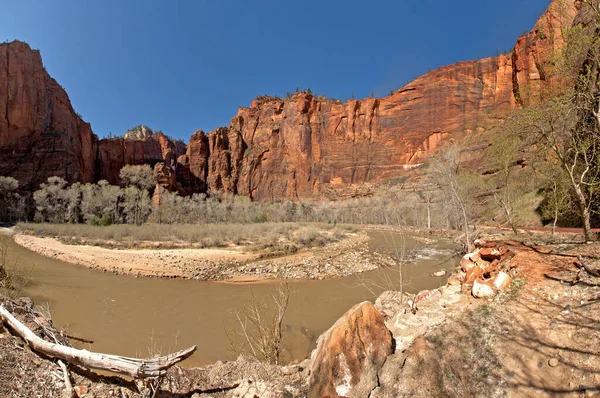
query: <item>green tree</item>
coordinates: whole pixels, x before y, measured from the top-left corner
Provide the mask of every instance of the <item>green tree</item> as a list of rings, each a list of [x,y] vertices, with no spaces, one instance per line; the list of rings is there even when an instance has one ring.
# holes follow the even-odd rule
[[[600,186],[600,33],[600,13],[597,0],[585,0],[580,11],[581,21],[565,32],[566,45],[554,62],[555,68],[549,72],[551,79],[560,83],[561,91],[552,93],[551,99],[527,107],[522,122],[536,146],[550,162],[556,161],[564,172],[582,221],[585,239],[589,241],[594,239],[590,221],[593,205],[597,203]]]

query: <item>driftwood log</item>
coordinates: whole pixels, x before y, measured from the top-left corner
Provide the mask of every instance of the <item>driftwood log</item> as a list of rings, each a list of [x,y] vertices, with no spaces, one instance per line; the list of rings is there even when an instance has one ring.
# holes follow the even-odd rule
[[[86,368],[109,371],[139,379],[164,376],[169,368],[189,357],[195,352],[196,346],[165,356],[157,358],[145,359],[130,358],[107,354],[90,352],[46,341],[40,338],[11,314],[0,304],[0,320],[18,335],[35,351],[44,355],[66,361]]]

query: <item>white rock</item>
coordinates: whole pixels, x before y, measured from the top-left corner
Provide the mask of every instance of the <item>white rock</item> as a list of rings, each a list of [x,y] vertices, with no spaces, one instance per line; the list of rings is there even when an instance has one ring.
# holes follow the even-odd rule
[[[506,273],[502,271],[501,270],[494,281],[493,285],[496,290],[503,291],[507,289],[510,285],[512,281],[512,278]]]
[[[472,293],[474,297],[479,298],[486,298],[495,296],[495,292],[493,288],[485,284],[481,283],[476,280],[473,285],[472,289]]]

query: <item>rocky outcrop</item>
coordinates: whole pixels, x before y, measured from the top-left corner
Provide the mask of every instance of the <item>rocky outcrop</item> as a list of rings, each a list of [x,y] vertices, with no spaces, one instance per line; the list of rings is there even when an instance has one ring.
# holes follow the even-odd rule
[[[511,56],[511,60],[513,95],[517,104],[527,105],[537,98],[542,97],[558,83],[552,76],[551,70],[553,57],[565,46],[564,29],[572,25],[581,7],[581,0],[553,0],[546,11],[540,17],[532,30],[518,39]]]
[[[345,314],[326,332],[319,337],[316,348],[311,357],[309,392],[308,397],[342,396],[351,397],[368,397],[370,393],[378,384],[377,374],[389,355],[393,352],[392,337],[390,332],[385,325],[383,318],[377,309],[370,302],[363,302],[355,306]]]
[[[74,110],[65,91],[55,80],[50,77],[43,65],[39,51],[31,49],[26,43],[15,41],[0,45],[0,175],[13,177],[19,180],[21,190],[35,189],[50,176],[60,176],[71,182],[79,181],[90,182],[94,180],[94,157],[96,140],[88,123],[84,122]]]
[[[159,131],[155,133],[146,126],[141,126],[128,132],[121,138],[111,138],[99,140],[96,159],[96,180],[106,180],[113,184],[120,184],[119,173],[120,169],[126,165],[137,165],[148,164],[154,167],[159,163],[168,168],[175,179],[178,158],[186,153],[186,146],[183,142],[172,140]],[[176,185],[174,182],[164,188],[174,189]]]

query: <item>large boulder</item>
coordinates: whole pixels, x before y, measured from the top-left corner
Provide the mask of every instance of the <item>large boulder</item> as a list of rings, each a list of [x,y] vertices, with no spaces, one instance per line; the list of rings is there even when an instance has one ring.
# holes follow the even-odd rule
[[[317,347],[313,352],[311,358],[311,372],[308,397],[342,396],[349,397],[368,397],[371,392],[378,384],[378,373],[388,357],[393,351],[393,345],[392,336],[385,324],[382,316],[370,302],[364,302],[354,306],[339,319],[330,329],[320,336],[317,342]]]

